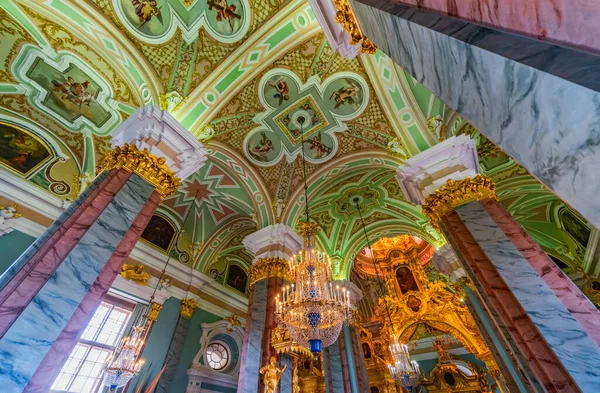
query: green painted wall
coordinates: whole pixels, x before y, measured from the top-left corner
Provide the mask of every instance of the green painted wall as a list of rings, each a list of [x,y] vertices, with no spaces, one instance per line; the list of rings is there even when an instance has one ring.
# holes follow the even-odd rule
[[[146,384],[154,378],[163,366],[169,346],[172,337],[178,320],[181,302],[179,299],[172,297],[165,301],[155,325],[153,327],[142,355],[145,363],[139,375],[132,380],[127,391],[129,393],[135,392],[141,379],[145,376],[145,380],[144,384]]]
[[[173,379],[169,389],[169,393],[185,393],[187,385],[187,378],[186,371],[191,365],[195,356],[200,348],[200,338],[202,334],[201,323],[212,323],[221,320],[222,318],[199,308],[192,316],[189,329],[185,338],[184,345]],[[221,391],[225,393],[230,393],[230,390],[220,390],[215,387],[211,387],[212,390]]]
[[[3,250],[0,254],[0,274],[4,273],[13,262],[35,241],[35,238],[24,233],[15,230],[8,234],[0,237],[0,250]]]

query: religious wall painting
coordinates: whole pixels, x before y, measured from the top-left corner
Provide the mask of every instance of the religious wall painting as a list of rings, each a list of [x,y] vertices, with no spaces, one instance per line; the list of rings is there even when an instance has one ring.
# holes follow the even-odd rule
[[[322,82],[317,76],[313,76],[305,83],[293,72],[287,69],[273,69],[266,73],[258,83],[259,99],[265,111],[255,116],[254,121],[260,125],[249,133],[244,140],[244,151],[250,161],[260,166],[271,166],[276,164],[285,156],[288,162],[292,162],[298,155],[304,153],[308,162],[315,164],[324,162],[333,157],[338,147],[338,141],[334,134],[348,129],[343,121],[354,119],[363,112],[368,102],[368,86],[362,76],[351,72],[338,72]]]
[[[561,223],[565,231],[579,243],[584,247],[587,247],[590,235],[590,228],[586,225],[578,218],[567,208],[563,208],[560,212],[560,217]]]
[[[366,342],[363,342],[362,345],[363,355],[364,359],[369,359],[372,357],[372,353],[370,345]]]
[[[229,286],[241,293],[246,294],[247,283],[248,279],[247,273],[245,272],[243,268],[235,264],[230,264],[226,282],[228,286]]]
[[[396,279],[399,286],[402,294],[405,294],[410,291],[418,291],[419,289],[416,281],[412,272],[409,268],[405,266],[400,266],[396,271]]]
[[[168,251],[175,236],[175,229],[171,223],[164,217],[155,214],[151,218],[147,226],[142,233],[141,238],[164,251]]]
[[[24,177],[26,177],[48,161],[53,155],[49,147],[43,142],[32,134],[22,129],[9,124],[0,122],[0,163],[16,171]]]
[[[181,31],[185,41],[191,43],[196,40],[200,29],[205,29],[213,39],[225,43],[232,43],[241,39],[247,32],[250,25],[250,9],[248,0],[115,0],[115,9],[118,15],[133,34],[141,40],[155,44],[160,44],[169,41],[177,30]]]
[[[112,99],[112,88],[92,67],[73,54],[66,52],[60,52],[51,57],[36,47],[28,44],[23,47],[14,63],[15,76],[26,90],[25,94],[31,103],[39,110],[59,121],[70,131],[81,132],[88,130],[99,136],[108,135],[113,128],[121,122],[121,117],[115,108],[116,104]]]

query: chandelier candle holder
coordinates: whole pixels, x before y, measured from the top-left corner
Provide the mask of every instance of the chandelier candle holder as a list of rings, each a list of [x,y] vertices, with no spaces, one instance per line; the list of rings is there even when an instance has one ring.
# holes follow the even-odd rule
[[[344,322],[351,317],[353,309],[350,299],[350,293],[346,288],[332,285],[332,272],[330,258],[325,253],[315,250],[311,242],[311,238],[318,225],[314,223],[302,223],[300,230],[304,237],[305,243],[304,249],[289,260],[290,268],[295,282],[283,288],[281,295],[277,295],[276,302],[276,317],[278,322],[286,326],[292,339],[298,344],[310,348],[311,353],[319,353],[322,347],[328,347],[336,341],[340,333]]]
[[[135,332],[132,336],[124,337],[121,342],[116,352],[116,356],[108,358],[105,366],[103,384],[104,386],[108,386],[111,392],[126,385],[134,376],[138,374],[144,362],[142,359],[138,360],[141,350],[144,345],[144,337],[145,329],[141,327],[136,327]]]
[[[417,386],[421,379],[420,369],[417,362],[411,359],[407,345],[398,343],[398,341],[394,339],[394,343],[389,346],[392,363],[388,364],[388,368],[391,376],[402,386],[411,391],[413,387]]]

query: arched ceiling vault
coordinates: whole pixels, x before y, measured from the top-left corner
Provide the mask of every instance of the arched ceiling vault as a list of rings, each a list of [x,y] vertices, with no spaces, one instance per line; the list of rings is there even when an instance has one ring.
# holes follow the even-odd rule
[[[307,0],[227,0],[230,12],[226,14],[208,6],[207,0],[158,0],[148,8],[138,8],[129,0],[71,0],[44,2],[9,0],[0,3],[0,152],[0,170],[16,183],[29,181],[40,193],[64,200],[74,200],[95,174],[95,163],[110,147],[110,132],[140,106],[162,103],[189,131],[205,143],[210,155],[205,166],[184,182],[177,194],[163,203],[156,214],[161,217],[150,230],[160,240],[160,228],[186,228],[170,251],[178,260],[206,273],[217,260],[229,255],[244,266],[253,258],[243,249],[242,238],[256,229],[281,221],[295,228],[301,218],[304,205],[302,155],[306,156],[312,216],[324,227],[318,239],[322,248],[343,261],[339,275],[348,278],[355,254],[367,244],[349,198],[360,195],[370,240],[411,232],[436,245],[444,241],[427,223],[420,210],[405,201],[395,180],[395,169],[404,160],[456,133],[468,133],[478,140],[482,169],[497,181],[500,199],[545,250],[573,270],[582,264],[591,228],[509,158],[497,151],[455,113],[381,52],[349,60],[341,57],[327,43]],[[190,262],[189,245],[202,245],[197,260]],[[299,116],[308,119],[301,126]]]

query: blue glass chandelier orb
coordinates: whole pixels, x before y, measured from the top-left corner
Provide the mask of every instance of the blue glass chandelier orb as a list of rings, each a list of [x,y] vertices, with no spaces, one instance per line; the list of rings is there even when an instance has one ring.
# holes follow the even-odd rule
[[[310,341],[309,339],[310,352],[316,354],[320,353],[321,351],[321,344],[322,344],[320,339],[311,339]]]

